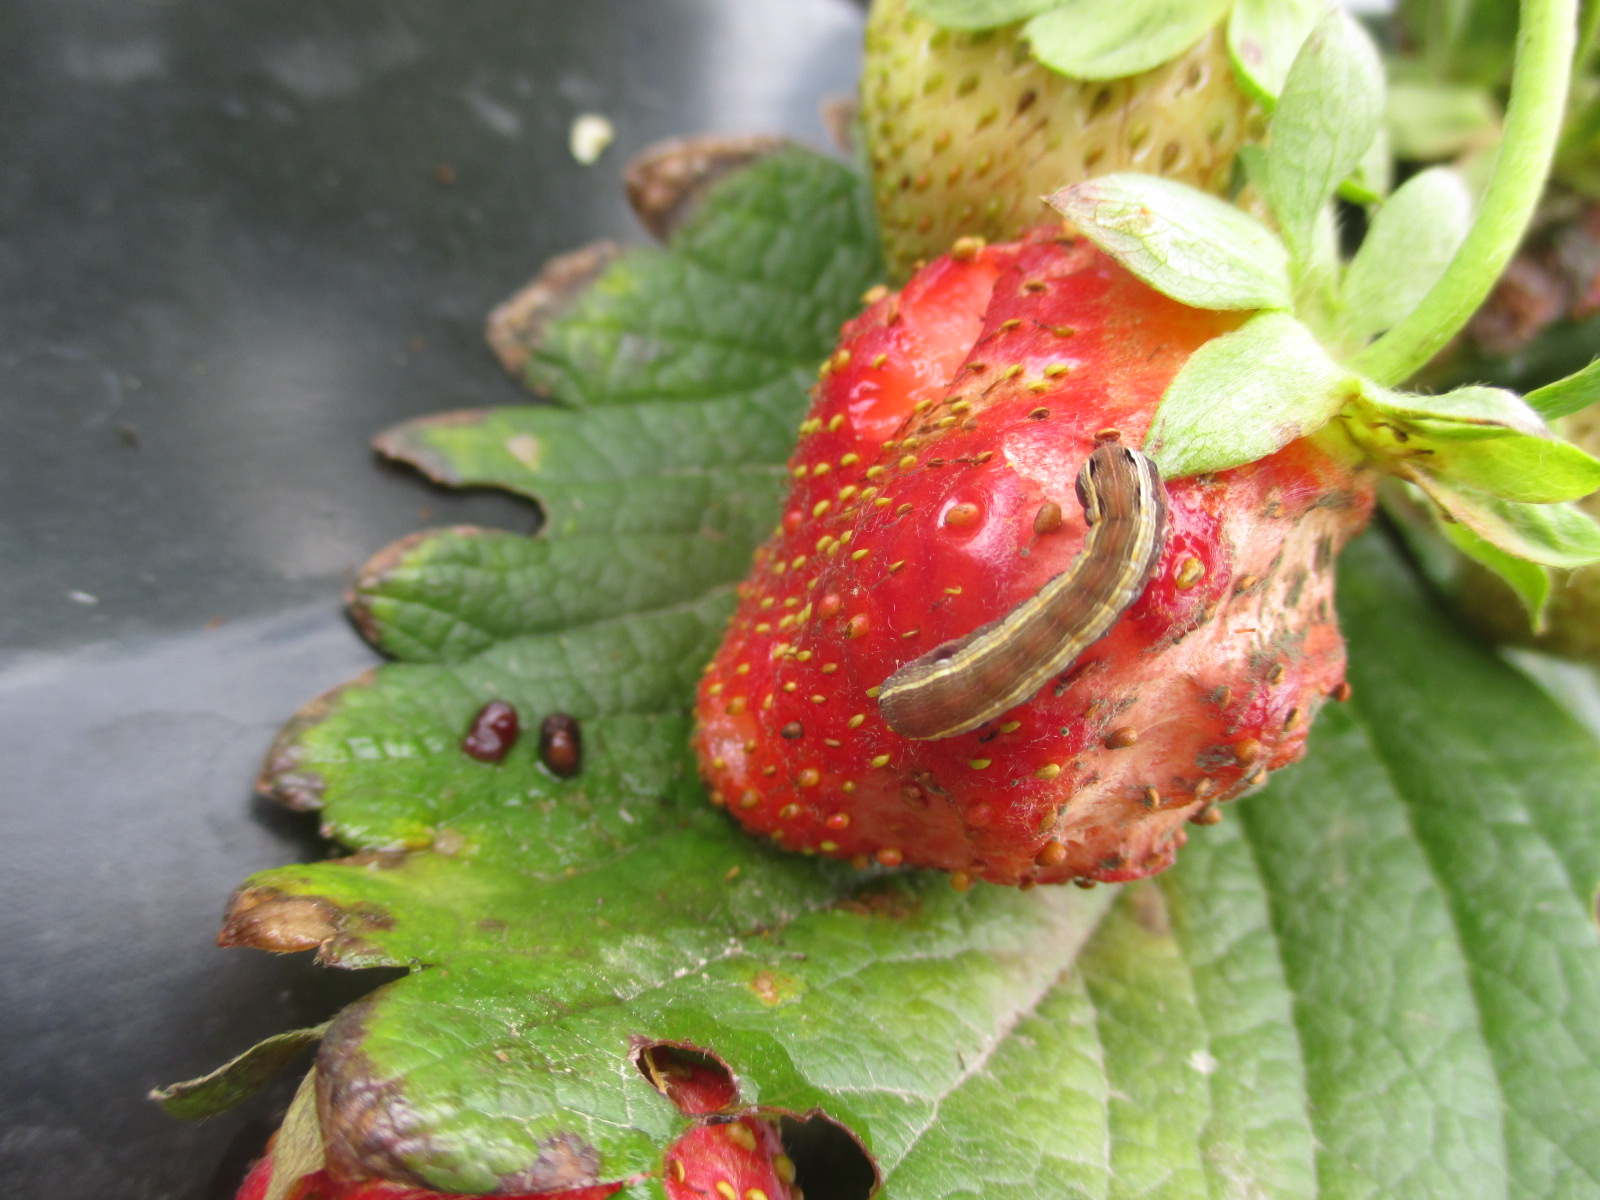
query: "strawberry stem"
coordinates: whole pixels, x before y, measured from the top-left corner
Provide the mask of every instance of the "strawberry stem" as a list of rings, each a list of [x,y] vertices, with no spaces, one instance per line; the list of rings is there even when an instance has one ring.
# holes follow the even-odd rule
[[[1487,297],[1516,250],[1541,195],[1561,128],[1573,60],[1578,0],[1523,0],[1508,110],[1494,173],[1472,227],[1448,267],[1412,313],[1353,359],[1352,366],[1383,385],[1397,385],[1429,362],[1460,330]]]

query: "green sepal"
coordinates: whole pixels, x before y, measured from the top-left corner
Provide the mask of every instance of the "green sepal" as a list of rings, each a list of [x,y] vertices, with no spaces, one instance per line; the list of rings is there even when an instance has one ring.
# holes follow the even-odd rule
[[[1071,185],[1048,197],[1048,203],[1072,222],[1095,245],[1156,290],[1189,306],[1217,310],[1286,309],[1292,297],[1286,250],[1269,229],[1234,206],[1176,181],[1132,173],[1108,175]]]
[[[148,1095],[170,1115],[182,1119],[200,1119],[225,1112],[255,1093],[302,1052],[319,1041],[328,1027],[323,1025],[288,1031],[267,1038],[204,1076],[154,1089]]]
[[[1557,503],[1532,504],[1509,501],[1452,480],[1444,479],[1418,467],[1405,473],[1449,518],[1458,521],[1474,534],[1506,554],[1540,565],[1570,570],[1600,561],[1600,526],[1574,505]]]
[[[1331,359],[1306,327],[1286,313],[1260,313],[1239,329],[1205,343],[1187,361],[1162,398],[1145,446],[1166,478],[1170,479],[1242,465],[1262,458],[1294,440],[1322,428],[1360,389],[1360,380]]]
[[[1368,387],[1346,426],[1361,446],[1396,463],[1413,463],[1428,473],[1518,504],[1547,504],[1578,499],[1600,488],[1600,462],[1578,447],[1553,436],[1540,418],[1517,394],[1496,388],[1466,387],[1439,395],[1419,395]]]
[[[1600,399],[1600,359],[1596,359],[1575,373],[1530,392],[1524,398],[1528,405],[1547,420],[1552,420],[1578,412]]]
[[[1504,552],[1457,521],[1447,519],[1417,486],[1392,478],[1380,484],[1380,502],[1423,576],[1447,596],[1458,591],[1467,559],[1477,562],[1506,582],[1536,631],[1543,628],[1553,581],[1552,569]]]
[[[1381,62],[1369,36],[1353,19],[1331,8],[1307,37],[1291,67],[1271,121],[1266,161],[1266,197],[1294,257],[1301,260],[1310,253],[1317,213],[1365,157],[1382,119],[1384,83]]]
[[[1387,330],[1406,316],[1439,278],[1460,245],[1471,220],[1471,198],[1459,174],[1446,168],[1429,168],[1408,180],[1378,208],[1363,242],[1348,267],[1340,292],[1338,325],[1342,336],[1362,340]]]
[[[1295,57],[1323,10],[1322,0],[1235,0],[1228,22],[1227,37],[1231,61],[1240,83],[1252,97],[1270,109],[1276,103]]]
[[[1117,79],[1150,70],[1184,53],[1225,16],[1230,0],[1064,0],[1029,20],[1022,31],[1036,57],[1041,63],[1068,77],[1089,80]]]

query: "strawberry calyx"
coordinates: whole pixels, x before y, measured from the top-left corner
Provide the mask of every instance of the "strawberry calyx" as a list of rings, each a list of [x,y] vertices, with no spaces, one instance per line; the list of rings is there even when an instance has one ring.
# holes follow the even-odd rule
[[[1271,4],[1207,0],[1176,7],[1165,0],[910,0],[909,8],[917,16],[946,30],[981,33],[1013,26],[1035,60],[1052,71],[1072,79],[1111,80],[1152,70],[1182,55],[1219,25],[1224,28],[1231,64],[1241,88],[1269,106],[1277,96],[1295,50],[1316,21],[1321,5],[1314,0],[1278,0]]]
[[[1512,581],[1536,618],[1546,588],[1527,583],[1542,572],[1600,561],[1600,530],[1569,503],[1600,488],[1600,461],[1558,439],[1544,422],[1594,398],[1597,385],[1590,370],[1525,399],[1502,389],[1468,387],[1431,398],[1394,389],[1455,335],[1487,295],[1526,229],[1554,153],[1570,72],[1576,10],[1572,0],[1527,0],[1504,138],[1494,174],[1475,215],[1460,179],[1439,167],[1409,179],[1373,212],[1367,237],[1348,264],[1339,258],[1333,201],[1372,152],[1383,111],[1383,69],[1370,39],[1355,20],[1331,11],[1318,22],[1294,59],[1272,117],[1268,147],[1240,154],[1270,224],[1177,182],[1130,175],[1107,176],[1062,188],[1049,202],[1100,248],[1155,289],[1188,304],[1257,311],[1242,327],[1200,348],[1168,387],[1151,429],[1149,449],[1167,479],[1241,466],[1301,437],[1313,436],[1325,451],[1400,479],[1432,512],[1459,548]]]

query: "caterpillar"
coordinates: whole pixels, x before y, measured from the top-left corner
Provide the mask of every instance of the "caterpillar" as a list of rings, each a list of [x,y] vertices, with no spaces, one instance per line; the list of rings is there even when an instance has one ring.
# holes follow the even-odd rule
[[[1163,552],[1168,502],[1158,468],[1143,454],[1110,438],[1097,445],[1077,477],[1076,490],[1089,529],[1084,547],[1068,568],[997,620],[939,646],[899,668],[882,684],[878,697],[879,710],[892,730],[914,740],[937,740],[968,732],[1028,699],[1105,634],[1141,594]]]

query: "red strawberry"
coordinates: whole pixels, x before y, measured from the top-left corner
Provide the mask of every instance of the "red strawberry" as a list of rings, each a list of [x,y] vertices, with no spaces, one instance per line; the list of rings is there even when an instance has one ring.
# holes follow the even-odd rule
[[[666,1156],[665,1186],[669,1200],[801,1200],[799,1191],[791,1187],[794,1177],[794,1166],[784,1154],[775,1129],[771,1122],[755,1116],[746,1116],[727,1123],[700,1126],[681,1137]]]
[[[905,663],[1004,615],[1071,564],[1084,544],[1085,522],[1073,485],[1100,432],[1115,429],[1127,446],[1141,445],[1162,392],[1193,350],[1241,318],[1185,307],[1154,292],[1084,242],[1042,230],[1021,242],[987,247],[969,240],[846,325],[802,429],[781,529],[758,553],[725,642],[699,686],[696,746],[713,796],[745,825],[791,848],[849,859],[947,868],[961,887],[975,877],[1006,884],[1136,878],[1167,867],[1184,839],[1183,822],[1215,818],[1214,807],[1301,756],[1310,719],[1328,694],[1342,694],[1344,655],[1331,604],[1333,556],[1370,513],[1371,487],[1304,441],[1238,470],[1170,482],[1165,549],[1140,599],[1051,686],[978,730],[939,740],[911,741],[887,728],[872,691]]]

